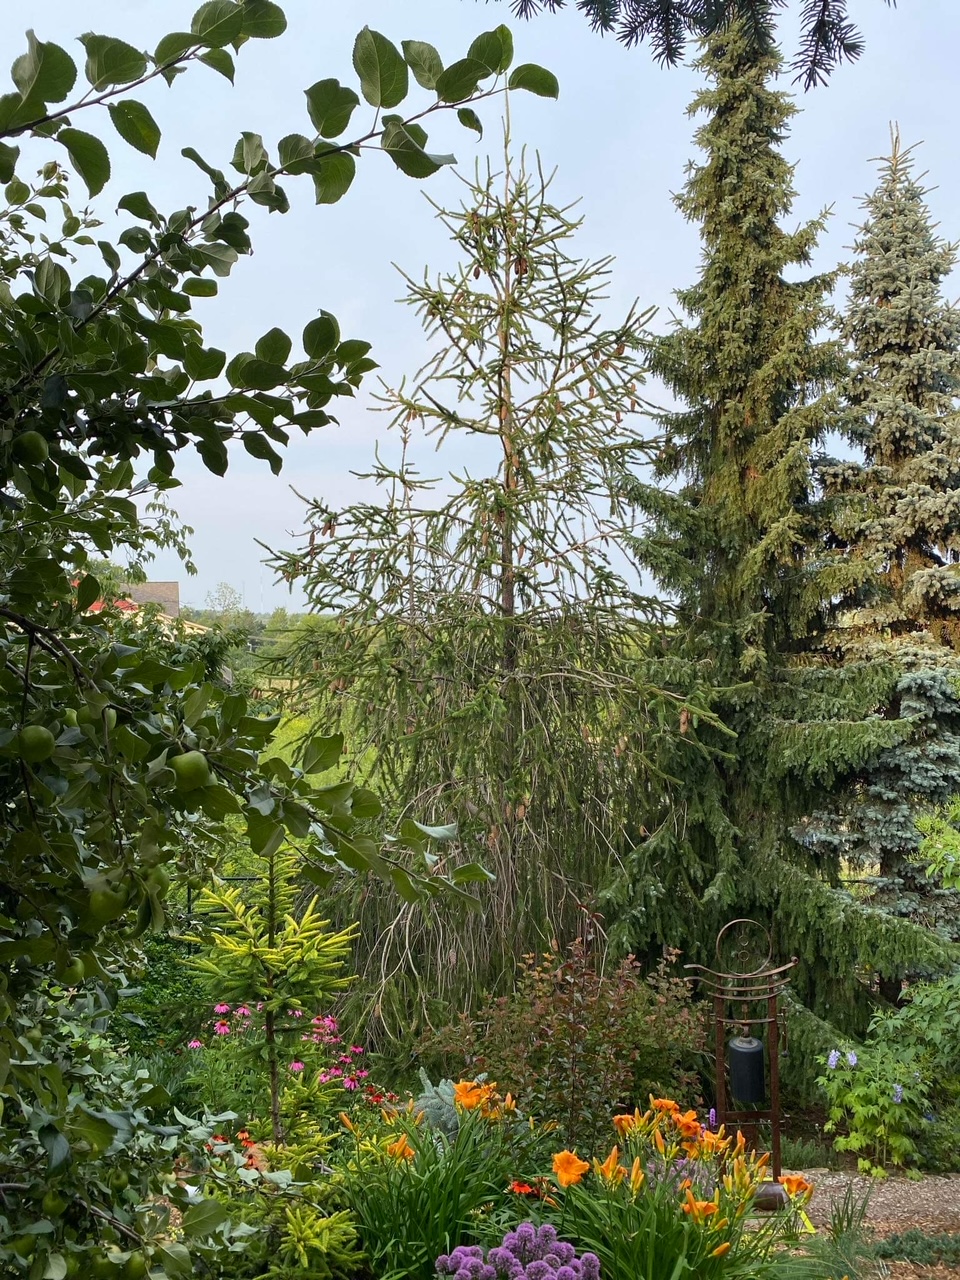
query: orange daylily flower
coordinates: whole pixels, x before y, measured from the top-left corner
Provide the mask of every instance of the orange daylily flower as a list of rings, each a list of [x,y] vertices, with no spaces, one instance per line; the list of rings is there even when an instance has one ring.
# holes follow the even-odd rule
[[[690,1110],[683,1114],[677,1112],[671,1113],[671,1120],[681,1135],[689,1139],[700,1137],[702,1128],[695,1110]]]
[[[590,1167],[588,1162],[581,1159],[574,1152],[565,1150],[553,1156],[553,1171],[560,1186],[565,1188],[578,1184]]]
[[[611,1182],[617,1185],[626,1177],[627,1170],[618,1163],[619,1151],[615,1144],[604,1163],[594,1159],[594,1170],[604,1181]]]
[[[347,1130],[351,1132],[355,1132],[355,1127],[351,1119],[345,1112],[340,1112],[339,1117],[340,1121]]]
[[[800,1175],[785,1175],[778,1179],[779,1183],[783,1185],[788,1195],[792,1198],[806,1196],[813,1191],[813,1185]]]
[[[415,1154],[415,1150],[411,1145],[406,1134],[401,1134],[400,1138],[389,1144],[386,1147],[387,1154],[396,1159],[403,1159],[410,1160],[414,1158]]]
[[[622,1140],[626,1138],[634,1128],[638,1126],[643,1118],[637,1107],[633,1114],[627,1113],[613,1116],[613,1125],[618,1135]]]
[[[652,1110],[660,1112],[673,1113],[679,1112],[679,1106],[674,1100],[663,1098],[655,1098],[650,1094],[650,1105]]]
[[[710,1254],[709,1257],[721,1257],[725,1255],[729,1252],[732,1246],[729,1240],[718,1245]]]
[[[682,1206],[683,1211],[691,1215],[695,1222],[702,1223],[704,1219],[718,1212],[718,1205],[716,1200],[703,1201],[695,1199],[691,1190],[687,1189],[685,1193],[685,1201]]]
[[[527,1183],[515,1180],[510,1183],[510,1190],[516,1194],[525,1195],[532,1195],[536,1194],[534,1187]]]
[[[639,1192],[645,1179],[645,1171],[643,1168],[639,1157],[636,1157],[633,1162],[630,1173],[630,1190],[635,1197]]]

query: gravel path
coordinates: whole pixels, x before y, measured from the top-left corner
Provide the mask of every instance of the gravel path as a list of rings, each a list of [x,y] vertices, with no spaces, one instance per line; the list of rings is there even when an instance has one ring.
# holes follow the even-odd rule
[[[960,1232],[960,1175],[925,1175],[917,1181],[895,1176],[879,1180],[865,1176],[825,1170],[808,1170],[803,1173],[815,1186],[810,1208],[811,1219],[818,1225],[829,1220],[831,1204],[842,1200],[848,1187],[852,1184],[858,1197],[870,1192],[866,1221],[877,1235],[884,1236],[916,1227],[927,1232]]]

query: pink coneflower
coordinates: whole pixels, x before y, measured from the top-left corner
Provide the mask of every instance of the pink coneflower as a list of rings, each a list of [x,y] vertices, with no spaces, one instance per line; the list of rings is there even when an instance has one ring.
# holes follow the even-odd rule
[[[222,1015],[230,1012],[231,1008],[229,1004],[220,1002],[214,1006],[214,1012]]]
[[[350,1045],[350,1053],[356,1055],[360,1055],[365,1052],[364,1047],[356,1045]]]
[[[356,1090],[358,1086],[357,1081],[351,1077],[346,1077],[343,1081],[344,1088],[348,1090]]]
[[[289,1070],[294,1073],[302,1073],[305,1069],[305,1063],[298,1061],[294,1061],[289,1064]]]
[[[288,1015],[296,1019],[300,1019],[304,1016],[302,1010],[291,1009],[287,1011]]]
[[[224,1020],[220,1020],[215,1024],[214,1029],[215,1035],[222,1036],[230,1034],[231,1028],[229,1023]]]
[[[263,1002],[257,1002],[256,1008],[258,1012],[262,1012],[264,1007]]]
[[[246,1019],[251,1017],[251,1012],[247,1007],[242,1005],[235,1010],[235,1016]]]
[[[188,1042],[188,1049],[195,1050],[203,1048],[203,1044],[201,1040],[194,1038]]]
[[[368,1070],[361,1070],[356,1073],[357,1079],[362,1079],[367,1078],[370,1074]]]

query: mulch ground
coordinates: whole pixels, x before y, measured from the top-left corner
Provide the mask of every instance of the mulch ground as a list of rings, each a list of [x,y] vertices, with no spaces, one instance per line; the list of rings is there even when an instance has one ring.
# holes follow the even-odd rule
[[[915,1228],[929,1234],[941,1233],[960,1234],[960,1175],[925,1175],[917,1181],[898,1176],[879,1180],[855,1174],[822,1170],[808,1170],[803,1173],[816,1186],[808,1212],[812,1221],[819,1226],[829,1222],[832,1205],[843,1200],[848,1187],[852,1184],[857,1197],[869,1193],[866,1221],[873,1234],[879,1239]],[[960,1280],[960,1267],[924,1266],[904,1261],[885,1261],[879,1274],[893,1280]]]

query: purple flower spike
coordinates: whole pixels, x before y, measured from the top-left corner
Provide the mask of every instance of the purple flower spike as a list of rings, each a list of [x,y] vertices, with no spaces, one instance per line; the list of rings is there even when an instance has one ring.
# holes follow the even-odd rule
[[[827,1060],[827,1065],[830,1070],[836,1069],[840,1061],[841,1055],[838,1050],[834,1049],[829,1054]]]

